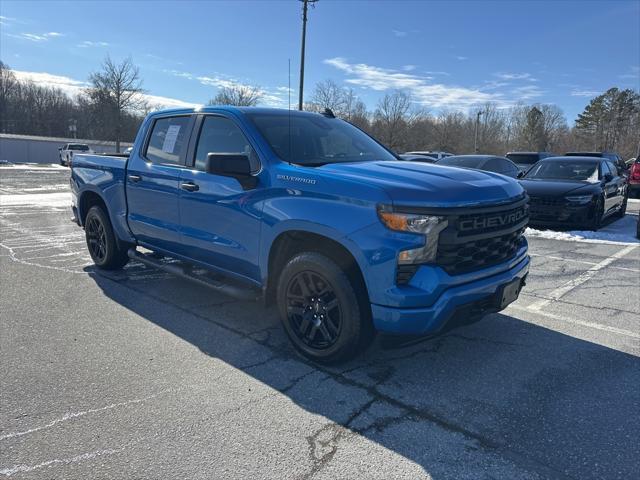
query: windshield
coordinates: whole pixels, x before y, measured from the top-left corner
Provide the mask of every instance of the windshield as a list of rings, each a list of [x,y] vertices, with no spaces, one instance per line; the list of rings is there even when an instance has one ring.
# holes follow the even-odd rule
[[[510,154],[512,153],[506,155],[511,161],[517,164],[526,165],[532,165],[536,163],[541,157],[537,154]]]
[[[248,113],[247,117],[251,120],[279,158],[285,161],[302,165],[313,166],[343,162],[354,162],[380,160],[397,160],[397,158],[359,129],[344,121],[334,118],[329,118],[319,115],[307,115],[293,114],[289,116],[280,114],[258,113]]]
[[[461,167],[470,168],[476,168],[484,162],[485,158],[483,157],[474,157],[476,156],[462,157],[450,156],[441,159],[437,162],[439,166],[440,165],[444,165]]]
[[[90,150],[88,149],[90,148],[86,145],[80,144],[70,144],[69,146],[69,150],[86,151]]]
[[[594,162],[578,161],[574,162],[570,161],[542,161],[535,166],[523,177],[526,179],[540,179],[559,180],[582,181],[598,181],[598,162]]]

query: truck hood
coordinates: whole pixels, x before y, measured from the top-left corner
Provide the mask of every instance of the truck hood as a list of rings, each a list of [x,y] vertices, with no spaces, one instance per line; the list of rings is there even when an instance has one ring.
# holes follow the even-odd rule
[[[599,184],[597,184],[587,182],[573,181],[535,180],[521,180],[520,182],[530,196],[562,196],[570,193],[573,194],[578,194],[582,193],[586,194],[593,193],[599,189]]]
[[[379,161],[377,162],[342,163],[329,164],[319,167],[320,171],[351,180],[373,184],[383,189],[389,196],[394,204],[401,205],[428,206],[436,207],[471,206],[509,202],[522,196],[523,188],[513,179],[495,173],[417,162],[389,161]]]

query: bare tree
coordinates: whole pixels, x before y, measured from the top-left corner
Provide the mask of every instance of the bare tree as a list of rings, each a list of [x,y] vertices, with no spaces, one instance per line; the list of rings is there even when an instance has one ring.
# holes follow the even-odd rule
[[[130,57],[117,64],[107,55],[103,62],[101,71],[92,73],[89,78],[92,85],[87,91],[88,96],[95,102],[99,102],[104,111],[108,113],[114,126],[114,133],[116,144],[116,151],[120,152],[120,144],[122,132],[123,114],[144,108],[144,101],[141,95],[144,91],[142,85],[138,67],[134,65]]]
[[[391,94],[387,94],[379,100],[374,116],[374,132],[380,136],[382,142],[390,148],[395,149],[401,146],[403,138],[406,134],[408,125],[411,119],[409,115],[411,107],[411,99],[410,95],[402,91],[396,91]]]
[[[316,111],[321,112],[328,108],[332,110],[334,114],[342,117],[346,107],[347,98],[346,89],[338,85],[332,80],[328,79],[317,83],[314,90],[311,101],[309,105],[311,111]]]
[[[7,65],[0,61],[0,131],[4,132],[7,131],[9,120],[10,122],[10,115],[9,108],[11,104],[11,97],[15,95],[16,89],[19,85],[13,72]]]
[[[243,85],[240,84],[227,87],[222,87],[214,98],[209,101],[207,105],[223,105],[246,106],[254,106],[258,104],[264,95],[264,93],[261,88],[257,86]]]

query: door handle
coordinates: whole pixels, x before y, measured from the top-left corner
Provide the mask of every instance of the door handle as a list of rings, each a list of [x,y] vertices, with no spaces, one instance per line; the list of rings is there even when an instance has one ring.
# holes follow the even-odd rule
[[[138,175],[128,175],[129,180],[134,183],[137,182],[141,181],[142,177]]]
[[[181,188],[187,191],[193,192],[199,190],[199,186],[196,184],[192,182],[184,182],[180,184],[180,186]]]

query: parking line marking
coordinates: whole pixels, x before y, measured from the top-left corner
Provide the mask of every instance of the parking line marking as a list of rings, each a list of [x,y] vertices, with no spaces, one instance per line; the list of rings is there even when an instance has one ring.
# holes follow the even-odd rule
[[[50,428],[60,423],[89,414],[96,413],[116,408],[144,402],[157,396],[159,394],[155,394],[150,396],[138,399],[134,399],[127,401],[112,404],[102,407],[90,409],[83,411],[68,413],[61,417],[62,418],[55,419],[49,423],[39,427],[35,427],[28,430],[10,433],[0,436],[0,440],[3,440],[18,437]]]
[[[526,308],[530,310],[538,311],[554,301],[556,301],[569,292],[579,286],[591,279],[596,273],[615,261],[623,257],[639,246],[637,245],[630,245],[617,252],[611,256],[596,264],[575,278],[571,279],[563,285],[557,288],[550,293],[548,297],[533,303]]]
[[[512,304],[507,308],[531,313],[552,319],[581,326],[592,328],[633,338],[640,339],[640,334],[632,331],[621,329],[598,323],[580,320],[538,310],[533,310],[529,307],[525,307]]]
[[[94,459],[101,456],[114,454],[122,451],[122,449],[108,449],[104,450],[99,450],[78,455],[74,457],[61,459],[54,459],[33,466],[25,465],[18,465],[8,468],[4,468],[0,469],[0,475],[9,477],[17,473],[26,473],[57,464],[67,465],[81,461]]]
[[[583,264],[590,265],[597,265],[599,262],[593,262],[582,260],[572,259],[555,256],[550,255],[538,254],[529,252],[529,255],[533,257],[541,257],[556,260]],[[636,273],[640,273],[640,269],[636,269],[627,267],[612,266],[611,268],[619,270],[630,271]]]

